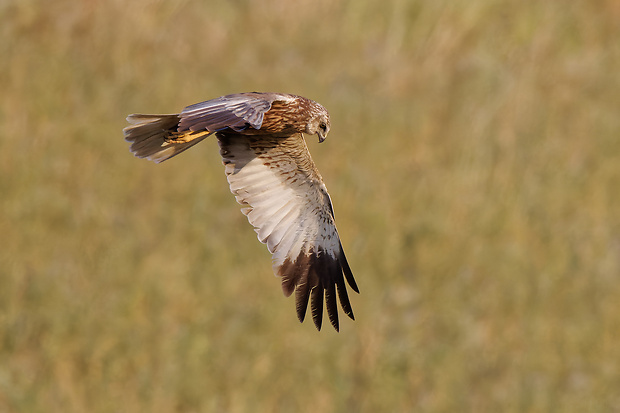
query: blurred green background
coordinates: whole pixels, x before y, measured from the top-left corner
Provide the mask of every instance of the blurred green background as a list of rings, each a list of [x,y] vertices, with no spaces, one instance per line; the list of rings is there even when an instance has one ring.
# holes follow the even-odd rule
[[[303,0],[299,1],[5,0],[0,3],[0,359],[0,412],[375,412],[382,411],[620,412],[620,4],[617,0],[507,1]],[[215,138],[159,166],[131,156],[121,134],[127,113],[176,113],[187,105],[229,93],[255,90],[301,94],[322,103],[331,112],[332,130],[324,145],[311,138],[308,145],[331,193],[344,247],[362,293],[351,298],[357,321],[343,320],[340,333],[296,321],[293,300],[284,298],[265,246],[260,244],[228,189]]]

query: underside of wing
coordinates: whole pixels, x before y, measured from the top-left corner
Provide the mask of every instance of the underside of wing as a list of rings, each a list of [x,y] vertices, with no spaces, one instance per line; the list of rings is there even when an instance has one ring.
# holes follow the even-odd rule
[[[358,289],[344,254],[335,225],[331,203],[326,188],[311,159],[302,135],[298,133],[287,138],[257,137],[217,133],[229,186],[239,203],[245,207],[242,211],[254,227],[260,241],[266,244],[273,257],[274,272],[282,278],[282,289],[287,296],[295,292],[297,314],[300,321],[304,320],[309,302],[316,329],[321,329],[324,301],[331,324],[338,330],[339,326],[336,295],[344,311],[350,318],[354,318],[345,283],[345,279],[354,291]]]

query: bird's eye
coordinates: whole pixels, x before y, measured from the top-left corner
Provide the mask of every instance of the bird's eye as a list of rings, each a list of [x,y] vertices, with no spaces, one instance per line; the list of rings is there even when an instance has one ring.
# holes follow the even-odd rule
[[[325,123],[321,123],[319,126],[321,129],[325,131],[326,129],[326,125]]]

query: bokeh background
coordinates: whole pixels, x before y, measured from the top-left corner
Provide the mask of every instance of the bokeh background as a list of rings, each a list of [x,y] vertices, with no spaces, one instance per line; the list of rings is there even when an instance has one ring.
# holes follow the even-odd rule
[[[182,1],[138,0],[3,0],[0,9],[0,412],[375,412],[382,411],[620,412],[620,3],[616,0],[523,1],[289,0]],[[311,138],[308,145],[331,193],[342,240],[362,293],[351,298],[357,321],[343,320],[340,333],[296,321],[293,300],[284,298],[265,246],[260,244],[228,189],[214,138],[159,166],[133,157],[121,135],[127,113],[176,113],[187,105],[229,93],[254,90],[296,93],[321,102],[332,114],[332,131],[324,145]]]

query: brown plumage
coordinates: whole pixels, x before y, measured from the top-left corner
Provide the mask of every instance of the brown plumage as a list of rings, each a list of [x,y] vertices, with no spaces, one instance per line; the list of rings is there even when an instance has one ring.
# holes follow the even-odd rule
[[[322,178],[310,156],[303,134],[318,135],[319,143],[324,140],[330,128],[329,114],[320,104],[303,97],[285,94],[252,92],[229,95],[190,106],[177,115],[130,115],[127,119],[132,125],[124,129],[125,139],[132,144],[130,149],[137,157],[146,158],[158,163],[175,156],[213,134],[217,137],[230,188],[239,203],[244,206],[242,211],[254,227],[260,241],[266,244],[273,257],[274,273],[281,277],[283,292],[288,297],[295,291],[297,315],[300,321],[304,320],[309,301],[314,325],[321,330],[324,299],[331,324],[338,331],[339,325],[336,294],[345,313],[354,319],[346,288],[345,279],[354,291],[359,291],[345,256],[335,225],[332,205]]]

